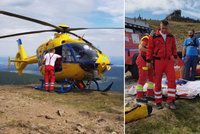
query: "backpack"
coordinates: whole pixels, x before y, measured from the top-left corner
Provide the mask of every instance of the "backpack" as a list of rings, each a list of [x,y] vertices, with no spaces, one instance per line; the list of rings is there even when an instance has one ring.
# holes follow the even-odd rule
[[[197,38],[193,38],[192,41],[193,42],[189,42],[191,43],[186,46],[191,46],[198,47],[197,40]]]

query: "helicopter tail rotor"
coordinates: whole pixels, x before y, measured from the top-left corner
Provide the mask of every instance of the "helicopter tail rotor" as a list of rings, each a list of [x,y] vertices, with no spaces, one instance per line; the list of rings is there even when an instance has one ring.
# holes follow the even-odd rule
[[[8,70],[10,67],[11,62],[14,62],[15,66],[15,67],[17,70],[19,75],[21,75],[26,66],[29,64],[37,63],[37,58],[38,57],[34,56],[27,57],[24,47],[23,47],[21,39],[19,39],[17,40],[18,44],[18,49],[19,49],[15,57],[15,59],[10,59],[9,57],[8,62]]]

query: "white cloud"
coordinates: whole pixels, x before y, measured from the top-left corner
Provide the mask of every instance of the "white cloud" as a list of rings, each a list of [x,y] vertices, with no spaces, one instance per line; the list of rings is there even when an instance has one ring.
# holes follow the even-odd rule
[[[186,16],[190,16],[198,18],[200,18],[200,17],[198,14],[200,11],[200,0],[126,0],[125,3],[126,13],[134,13],[134,12],[143,10],[151,12],[153,14],[157,15],[170,13],[172,11],[176,9],[181,9]]]
[[[101,2],[97,9],[97,10],[108,13],[114,16],[121,15],[124,13],[120,11],[124,9],[124,1],[122,0],[101,0]]]
[[[30,3],[25,6],[20,6],[21,5],[16,3],[18,3],[18,1],[22,3],[26,3],[27,0],[17,0],[13,1],[7,2],[6,6],[2,6],[1,10],[4,10],[17,13],[19,14],[23,14],[27,16],[35,18],[44,20],[57,25],[61,23],[65,23],[73,26],[74,25],[80,25],[82,26],[90,24],[83,18],[83,16],[86,17],[92,12],[93,8],[94,1],[92,0],[87,0],[87,2],[82,1],[78,0],[57,0],[59,1],[45,0],[42,1],[38,0],[34,0]],[[15,6],[18,5],[20,5],[19,6]]]
[[[0,10],[4,10],[39,19],[43,20],[56,25],[62,24],[66,24],[72,27],[98,27],[98,24],[96,25],[89,19],[94,12],[104,13],[110,16],[109,21],[109,26],[113,24],[122,26],[123,14],[124,11],[122,3],[123,0],[112,0],[112,2],[108,2],[105,0],[89,0],[85,1],[79,0],[41,0],[30,0],[32,1],[24,0],[1,0],[0,5]],[[105,53],[112,56],[116,56],[122,53],[123,49],[123,41],[122,30],[98,30],[93,30],[89,31],[81,31],[77,33],[86,33],[85,37],[92,42],[95,46],[99,46]],[[35,51],[38,46],[52,37],[53,33],[42,33],[44,34],[39,34],[23,36],[15,37],[4,39],[0,39],[0,45],[1,47],[0,52],[0,56],[15,56],[17,49],[16,39],[22,38],[26,50],[28,55],[32,55],[35,54]],[[29,22],[11,17],[0,15],[0,35],[11,34],[11,33],[22,32],[31,30],[46,29],[51,29],[51,28],[30,22]],[[111,48],[117,48],[113,51],[110,51]],[[105,19],[104,17],[100,19]]]
[[[97,10],[102,12],[110,14],[112,17],[113,15],[113,21],[117,23],[122,22],[121,25],[122,26],[125,24],[123,23],[124,17],[124,0],[101,0],[101,1],[98,7],[97,6]]]
[[[30,0],[32,1],[28,0],[15,0],[17,1],[9,0],[1,0],[0,6],[10,6],[19,7],[23,7],[28,5],[35,1],[36,0]]]

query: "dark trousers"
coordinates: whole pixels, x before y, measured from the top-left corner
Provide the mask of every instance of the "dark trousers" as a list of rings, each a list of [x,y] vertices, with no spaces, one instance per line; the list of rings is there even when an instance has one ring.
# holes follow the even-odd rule
[[[198,56],[186,56],[184,62],[185,66],[184,73],[184,79],[194,81],[195,79],[196,72],[196,68],[198,63]]]

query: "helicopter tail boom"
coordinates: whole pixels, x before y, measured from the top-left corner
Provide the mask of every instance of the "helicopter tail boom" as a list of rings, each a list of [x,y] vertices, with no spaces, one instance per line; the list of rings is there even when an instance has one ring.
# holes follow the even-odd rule
[[[18,44],[18,49],[19,49],[15,57],[15,59],[10,59],[9,57],[8,63],[9,65],[12,61],[13,63],[14,61],[15,67],[17,70],[19,75],[21,75],[23,71],[28,64],[32,64],[37,63],[38,59],[37,61],[37,56],[35,56],[27,57],[27,55],[23,46],[22,43],[21,39],[19,39],[17,40]]]

